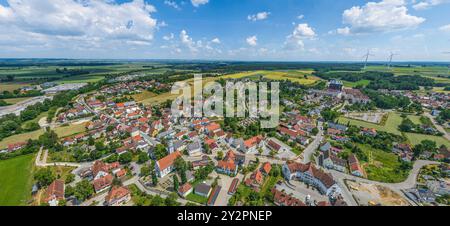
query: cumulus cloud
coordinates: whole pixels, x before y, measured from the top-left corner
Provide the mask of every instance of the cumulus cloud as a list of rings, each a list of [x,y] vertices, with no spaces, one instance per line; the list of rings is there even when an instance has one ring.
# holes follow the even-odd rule
[[[190,51],[195,52],[199,51],[198,50],[196,44],[198,44],[194,42],[192,38],[188,35],[186,30],[182,30],[180,33],[180,40],[183,45],[187,47]],[[201,43],[202,42],[198,43],[201,44]]]
[[[210,1],[208,0],[191,0],[191,2],[194,7],[198,7],[202,5],[206,4]]]
[[[174,34],[172,33],[171,33],[168,35],[163,36],[163,39],[167,41],[172,40],[174,38]]]
[[[383,0],[379,2],[369,2],[363,6],[355,6],[344,11],[343,16],[343,23],[350,25],[340,29],[340,33],[345,34],[371,33],[374,32],[387,32],[391,31],[415,28],[426,20],[426,19],[408,14],[408,9],[404,0]]]
[[[251,46],[256,46],[257,44],[257,40],[258,40],[256,35],[252,36],[251,36],[246,39],[247,44]]]
[[[450,33],[450,24],[442,26],[438,29],[441,31],[448,32]]]
[[[433,7],[441,4],[448,3],[450,2],[449,0],[425,0],[423,1],[415,2],[413,6],[414,9],[417,10],[424,10],[429,9]]]
[[[301,20],[301,19],[305,18],[304,17],[303,13],[302,15],[297,16],[297,19]]]
[[[302,23],[297,25],[292,33],[286,37],[285,46],[286,49],[304,49],[304,40],[307,39],[313,39],[316,35],[316,34],[312,28],[306,23]]]
[[[25,40],[29,37],[17,37],[18,33],[26,36],[33,35],[39,35],[42,39],[75,42],[85,42],[79,46],[85,45],[94,47],[98,46],[102,43],[106,44],[111,41],[118,42],[125,44],[149,44],[153,39],[155,30],[160,26],[164,26],[151,16],[156,10],[153,6],[141,0],[135,0],[120,4],[114,3],[109,0],[85,0],[81,1],[67,0],[8,0],[8,6],[0,6],[0,29],[4,31],[8,31],[16,37]]]
[[[169,0],[165,0],[164,3],[165,4],[175,9],[180,10],[181,10],[181,8],[175,1]]]
[[[220,44],[221,42],[219,38],[215,38],[211,40],[211,42],[216,44]]]
[[[251,15],[248,15],[247,19],[253,21],[263,20],[267,19],[270,14],[270,12],[259,12],[259,13]]]

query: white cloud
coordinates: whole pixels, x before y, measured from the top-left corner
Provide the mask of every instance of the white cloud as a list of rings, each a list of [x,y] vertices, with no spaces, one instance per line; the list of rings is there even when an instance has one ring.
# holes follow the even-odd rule
[[[248,15],[247,19],[253,21],[263,20],[267,19],[270,14],[270,12],[259,12],[259,13],[251,15]]]
[[[175,9],[180,10],[181,10],[181,8],[175,1],[169,0],[165,0],[164,3],[165,4]]]
[[[339,28],[335,31],[339,34],[344,35],[349,35],[350,33],[350,29],[349,27],[345,27],[343,28]]]
[[[251,46],[256,46],[257,44],[257,36],[255,35],[253,36],[251,36],[246,39],[247,44]]]
[[[210,1],[208,0],[191,0],[191,2],[194,7],[198,7],[202,5],[206,4]]]
[[[450,24],[447,25],[443,26],[442,25],[439,29],[440,31],[449,32],[450,34]]]
[[[181,43],[185,46],[192,52],[198,52],[197,46],[196,48],[197,43],[195,43],[191,37],[187,34],[186,30],[182,30],[180,33],[180,39]]]
[[[297,19],[301,20],[302,19],[304,18],[304,15],[300,15],[296,17],[298,18]]]
[[[155,30],[160,26],[164,26],[164,23],[158,24],[156,19],[150,17],[156,10],[153,6],[141,0],[135,0],[120,4],[114,3],[109,0],[85,0],[81,1],[65,0],[8,0],[8,6],[0,6],[0,30],[13,32],[18,32],[13,36],[22,40],[29,40],[30,35],[39,36],[49,42],[54,40],[55,43],[49,43],[49,45],[64,45],[56,42],[68,42],[64,44],[71,44],[75,49],[75,41],[80,46],[84,48],[98,47],[111,44],[110,42],[135,45],[149,44],[153,39]],[[18,37],[19,34],[24,37]]]
[[[348,24],[349,26],[340,29],[341,33],[348,34],[368,33],[377,32],[387,32],[391,31],[415,28],[426,20],[426,19],[408,14],[408,10],[406,6],[406,2],[403,0],[383,0],[379,2],[369,2],[363,6],[355,6],[344,11],[343,16],[343,20],[344,24]]]
[[[167,41],[172,40],[174,38],[174,34],[172,33],[168,34],[170,35],[163,36],[163,39]]]
[[[425,0],[418,2],[414,2],[413,8],[416,10],[424,10],[429,9],[433,7],[441,4],[448,3],[450,2],[449,0]]]
[[[285,45],[285,49],[304,49],[304,40],[307,39],[313,39],[316,35],[316,34],[312,28],[307,24],[306,23],[302,23],[297,25],[292,33],[286,37]]]
[[[211,42],[216,44],[220,44],[221,42],[219,38],[215,38],[211,40]]]

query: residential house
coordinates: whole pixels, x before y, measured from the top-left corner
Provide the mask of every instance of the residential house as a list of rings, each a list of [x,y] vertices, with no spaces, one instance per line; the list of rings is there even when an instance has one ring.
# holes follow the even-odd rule
[[[191,184],[190,183],[187,183],[183,184],[183,185],[179,187],[178,192],[178,193],[180,196],[185,198],[187,196],[193,191],[193,188]]]
[[[274,203],[278,206],[306,206],[302,201],[285,193],[285,192],[277,190],[276,188],[272,188],[272,193],[274,196]]]
[[[104,191],[110,188],[112,184],[113,180],[113,176],[111,174],[107,174],[107,175],[93,181],[94,188],[96,193],[99,193]]]
[[[191,156],[198,156],[202,154],[202,146],[199,140],[195,140],[195,141],[189,144],[188,144],[186,149],[190,157]]]
[[[65,188],[65,184],[63,180],[55,180],[49,185],[46,192],[45,199],[44,201],[50,205],[51,206],[58,206],[59,202],[63,200],[64,200]]]
[[[350,170],[350,173],[355,176],[362,177],[364,177],[364,174],[359,162],[359,161],[356,156],[357,155],[351,154],[350,155],[348,158],[348,162]]]
[[[337,155],[333,154],[331,150],[327,150],[327,151],[321,153],[321,154],[319,157],[319,165],[320,165],[328,169],[333,169],[341,172],[345,172],[346,170],[346,161],[338,157]]]
[[[156,162],[155,167],[155,169],[159,177],[163,178],[164,177],[168,174],[172,172],[175,168],[174,167],[174,163],[177,158],[182,156],[180,152],[177,151],[177,152],[172,153]]]
[[[131,199],[131,194],[128,188],[124,187],[113,187],[106,197],[105,200],[106,205],[111,206],[120,206],[124,205],[130,201]]]
[[[230,176],[235,176],[237,173],[238,169],[238,165],[235,163],[236,155],[231,150],[227,152],[227,153],[223,160],[218,161],[217,168],[216,166],[216,171],[219,173],[226,174]]]

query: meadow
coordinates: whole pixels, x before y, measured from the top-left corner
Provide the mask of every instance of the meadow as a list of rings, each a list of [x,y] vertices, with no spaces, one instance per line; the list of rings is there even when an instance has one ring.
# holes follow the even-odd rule
[[[392,183],[396,183],[403,182],[408,176],[408,171],[402,171],[400,168],[401,164],[398,160],[398,156],[392,153],[389,153],[379,149],[375,149],[368,145],[363,145],[359,144],[358,146],[367,156],[371,156],[372,159],[370,163],[366,162],[362,164],[365,171],[369,180]]]
[[[22,206],[26,205],[31,198],[32,178],[34,156],[35,155],[31,154],[0,161],[0,206]]]
[[[39,138],[39,136],[43,134],[44,132],[43,128],[35,131],[14,135],[6,138],[0,141],[0,149],[5,148],[10,144],[15,143],[21,142],[25,142],[31,139],[35,140]],[[73,125],[57,127],[53,129],[57,134],[59,138],[61,138],[73,135],[84,132],[85,130],[85,125],[83,124],[71,124]]]
[[[390,112],[388,118],[384,124],[376,124],[359,120],[352,119],[344,117],[341,117],[338,119],[339,123],[346,125],[347,124],[363,127],[370,128],[375,128],[376,130],[383,131],[399,135],[402,133],[398,130],[398,126],[401,124],[402,120],[399,113]]]

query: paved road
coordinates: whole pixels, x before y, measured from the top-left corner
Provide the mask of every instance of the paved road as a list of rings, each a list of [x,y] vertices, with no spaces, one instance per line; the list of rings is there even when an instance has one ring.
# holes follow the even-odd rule
[[[335,180],[337,181],[343,192],[344,199],[351,205],[356,205],[356,203],[348,189],[345,185],[343,181],[345,179],[353,180],[357,182],[373,184],[379,185],[387,187],[396,192],[407,200],[412,204],[414,204],[403,194],[402,190],[412,188],[417,185],[417,177],[421,168],[428,165],[441,164],[440,162],[431,161],[423,160],[417,160],[414,164],[412,169],[408,177],[404,182],[398,183],[386,183],[374,181],[362,178],[336,171],[332,170],[330,172]]]
[[[303,154],[302,162],[305,164],[311,162],[311,158],[316,150],[317,150],[323,139],[324,132],[323,129],[323,122],[319,122],[318,125],[319,132],[318,133],[314,139],[314,141],[303,151],[302,156]]]
[[[423,114],[425,115],[425,116],[429,118],[432,122],[433,124],[439,132],[443,133],[445,138],[450,141],[450,133],[447,132],[442,126],[437,123],[434,117],[427,112]]]

